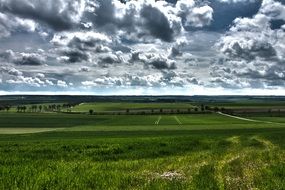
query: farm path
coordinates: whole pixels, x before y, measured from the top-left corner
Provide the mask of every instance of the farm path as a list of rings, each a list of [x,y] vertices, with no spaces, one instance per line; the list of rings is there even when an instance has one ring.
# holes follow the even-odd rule
[[[284,124],[282,123],[268,121],[264,121],[260,120],[250,119],[242,117],[231,115],[220,112],[216,112],[219,114],[224,116],[233,118],[246,121],[255,122],[263,123],[274,124]]]
[[[49,132],[59,130],[65,129],[63,128],[0,128],[0,134],[27,134],[38,133]]]
[[[155,124],[158,125],[162,117],[160,116],[159,115],[158,120],[155,121]]]
[[[180,126],[182,123],[178,118],[177,116],[174,116],[174,118],[177,122]]]

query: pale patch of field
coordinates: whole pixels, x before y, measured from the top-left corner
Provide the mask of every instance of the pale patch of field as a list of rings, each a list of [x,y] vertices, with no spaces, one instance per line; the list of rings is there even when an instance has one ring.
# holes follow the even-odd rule
[[[259,142],[264,145],[267,149],[271,149],[275,148],[275,145],[270,141],[262,138],[258,136],[253,136],[251,139],[255,140]]]
[[[176,171],[166,171],[168,172],[164,172],[161,174],[162,173],[152,172],[146,172],[144,175],[151,180],[155,180],[159,179],[170,180],[170,181],[175,180],[185,180],[186,178],[184,174]]]
[[[155,124],[158,125],[162,117],[160,116],[159,116],[157,121],[155,121]]]
[[[58,130],[63,128],[0,128],[0,134],[22,134],[37,133],[53,131]]]
[[[230,137],[226,139],[228,141],[234,144],[239,144],[240,142],[240,137],[238,136],[232,136],[234,137]]]

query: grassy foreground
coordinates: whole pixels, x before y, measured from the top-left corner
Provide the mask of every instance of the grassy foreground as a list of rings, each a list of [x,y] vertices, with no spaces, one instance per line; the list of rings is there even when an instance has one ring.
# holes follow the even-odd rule
[[[216,115],[194,115],[163,116],[157,125],[158,116],[99,116],[48,114],[0,114],[0,128],[53,128],[57,130],[43,133],[33,133],[13,135],[0,135],[0,189],[7,189],[202,189],[285,189],[285,127],[281,124],[254,123]],[[283,118],[271,118],[271,121],[285,122]]]

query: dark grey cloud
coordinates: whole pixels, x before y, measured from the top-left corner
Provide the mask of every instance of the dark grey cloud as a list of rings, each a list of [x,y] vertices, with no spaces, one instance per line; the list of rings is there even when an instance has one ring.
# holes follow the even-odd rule
[[[145,5],[141,2],[137,2],[133,1],[131,5],[130,3],[124,5],[126,12],[122,13],[121,17],[116,17],[117,11],[117,7],[114,5],[112,0],[99,0],[97,3],[89,5],[94,9],[94,12],[85,12],[86,17],[92,21],[94,25],[103,31],[109,33],[114,33],[118,30],[123,30],[127,33],[134,33],[138,37],[142,35],[151,35],[155,37],[165,41],[169,41],[173,40],[173,32],[165,15],[156,8],[149,5]],[[139,16],[140,16],[139,20],[134,19]],[[144,21],[142,24],[141,17]]]
[[[175,69],[177,68],[175,62],[171,62],[165,59],[156,58],[154,59],[150,60],[152,61],[147,62],[147,64],[152,66],[153,68],[161,70],[164,69]]]
[[[83,51],[82,51],[75,49],[70,49],[65,51],[64,52],[63,50],[62,55],[66,57],[65,59],[64,57],[64,61],[70,63],[74,63],[78,62],[87,61],[89,59],[89,55]]]
[[[38,66],[44,64],[45,60],[45,59],[40,56],[42,55],[36,54],[22,54],[20,57],[14,60],[14,63],[20,65],[27,65]]]
[[[8,61],[12,59],[13,59],[13,58],[15,55],[13,51],[11,50],[7,50],[5,51],[0,53],[0,58],[4,59],[4,60]]]
[[[98,30],[104,32],[115,35],[119,31],[124,31],[125,36],[129,35],[129,39],[139,40],[143,37],[146,38],[150,37],[157,38],[163,41],[170,42],[182,31],[182,19],[187,20],[188,25],[201,28],[206,25],[209,25],[212,19],[212,8],[206,5],[202,6],[192,0],[182,0],[175,4],[164,1],[154,1],[150,0],[146,1],[126,1],[124,2],[108,0],[100,0],[87,3],[88,11],[85,12],[83,17],[87,21],[91,21]]]
[[[86,17],[92,21],[97,27],[102,27],[108,25],[115,25],[118,23],[115,17],[115,7],[111,0],[99,0],[97,1],[90,1],[88,4],[89,9],[92,9],[92,11],[87,11],[89,12],[84,13]]]
[[[85,66],[82,67],[78,69],[80,70],[78,71],[83,72],[89,72],[90,70],[90,68]]]
[[[39,66],[45,64],[46,61],[46,57],[39,53],[23,53],[15,52],[11,50],[6,50],[5,52],[1,52],[0,55],[0,60],[7,63],[13,63],[17,65],[22,65]]]
[[[102,39],[90,38],[83,39],[78,37],[75,37],[71,39],[67,46],[71,48],[74,48],[83,51],[92,51],[98,53],[108,52],[112,50],[107,46],[106,45]]]
[[[153,7],[148,5],[143,7],[140,13],[141,16],[144,20],[144,24],[145,28],[149,31],[152,36],[153,34],[153,36],[163,40],[169,42],[173,40],[174,31],[173,30],[170,26],[170,24],[165,15],[156,8]]]
[[[24,74],[20,71],[12,67],[1,67],[0,70],[2,74],[6,73],[13,76],[20,76]]]
[[[141,60],[139,56],[140,52],[134,51],[132,53],[131,51],[131,56],[129,60],[129,62],[134,63],[138,61],[142,61]]]
[[[262,42],[256,41],[249,45],[242,44],[242,42],[236,42],[227,47],[223,47],[223,52],[227,55],[233,58],[250,60],[254,60],[256,57],[266,59],[271,59],[275,57],[276,55],[276,51],[273,46],[270,43],[266,42]]]
[[[64,30],[71,29],[74,25],[78,23],[79,18],[82,13],[83,0],[66,1],[62,0],[34,0],[36,1],[30,0],[0,0],[0,11],[4,13],[8,13],[16,15],[21,18],[25,18],[35,20],[42,23],[47,24],[55,30]]]
[[[31,20],[21,19],[14,16],[10,14],[5,14],[0,11],[0,39],[6,37],[8,37],[12,34],[10,33],[23,32],[34,32],[36,28],[36,24]]]
[[[181,56],[182,54],[182,53],[179,49],[179,47],[172,47],[170,53],[169,57],[170,55],[170,57],[174,57],[174,58],[178,56]]]
[[[174,60],[168,58],[168,56],[164,55],[157,54],[153,53],[144,53],[136,51],[132,51],[130,57],[129,62],[137,64],[143,63],[146,69],[147,68],[151,68],[159,70],[173,70],[177,68],[177,66]]]
[[[115,54],[111,53],[107,53],[109,54],[102,55],[99,57],[98,64],[102,66],[108,66],[114,64],[122,63],[123,60],[122,59],[120,56],[120,55]]]

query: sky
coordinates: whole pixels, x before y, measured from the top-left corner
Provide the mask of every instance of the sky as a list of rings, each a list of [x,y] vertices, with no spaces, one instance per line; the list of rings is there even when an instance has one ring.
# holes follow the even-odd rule
[[[241,95],[285,95],[285,0],[0,0],[0,95],[11,94],[74,94],[107,95]]]

